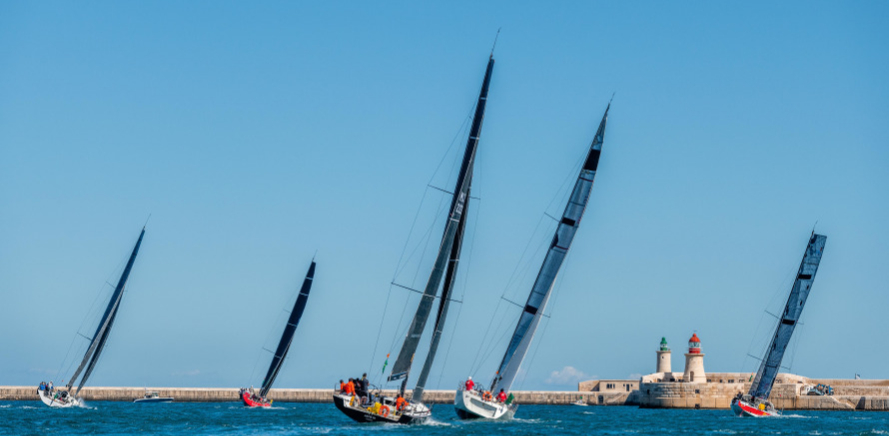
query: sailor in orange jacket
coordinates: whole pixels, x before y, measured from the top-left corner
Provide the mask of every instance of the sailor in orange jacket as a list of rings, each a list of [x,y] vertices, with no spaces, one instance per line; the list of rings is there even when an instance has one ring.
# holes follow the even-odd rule
[[[401,395],[399,395],[396,401],[396,410],[401,411],[403,411],[405,406],[406,406],[407,402]]]
[[[350,378],[348,383],[346,384],[345,389],[345,393],[348,395],[354,395],[355,393],[355,388],[354,384],[353,379]]]

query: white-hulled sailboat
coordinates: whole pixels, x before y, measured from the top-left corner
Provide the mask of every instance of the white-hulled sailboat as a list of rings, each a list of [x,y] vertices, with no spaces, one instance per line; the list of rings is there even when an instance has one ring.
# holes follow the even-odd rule
[[[512,395],[507,395],[527,352],[545,309],[558,273],[565,259],[583,216],[590,195],[602,148],[610,102],[601,120],[583,165],[547,253],[503,358],[488,392],[469,380],[458,388],[455,399],[456,414],[462,419],[481,418],[490,419],[513,418],[518,406]]]
[[[77,369],[71,377],[65,388],[57,390],[51,390],[43,386],[37,391],[42,402],[50,407],[63,408],[82,405],[82,400],[77,397],[80,391],[93,371],[106,342],[120,305],[125,287],[145,233],[144,226],[136,243],[108,304],[96,331],[92,338],[86,353]],[[75,383],[81,375],[80,380],[75,390],[74,387]]]
[[[779,416],[780,414],[768,399],[777,377],[784,354],[808,297],[822,256],[826,241],[826,236],[817,234],[813,232],[808,243],[795,280],[781,317],[778,321],[773,338],[762,361],[748,393],[734,398],[731,404],[732,411],[739,416],[764,417]]]
[[[417,309],[392,370],[388,381],[402,380],[397,398],[381,396],[379,391],[358,395],[354,392],[338,392],[334,394],[334,404],[346,415],[358,422],[380,422],[410,424],[423,422],[431,416],[431,411],[422,401],[426,384],[443,330],[458,266],[470,197],[470,192],[474,163],[482,125],[490,81],[494,65],[493,54],[487,64],[485,75],[476,107],[440,246],[434,264]],[[410,400],[404,400],[405,391],[414,356],[436,299],[440,301],[428,353]],[[437,295],[441,286],[441,296]]]
[[[239,396],[246,407],[270,407],[272,402],[267,396],[282,366],[290,348],[296,329],[306,306],[308,298],[313,282],[316,266],[314,259],[311,263],[289,317],[280,340],[258,394],[251,389],[243,388],[239,390]]]

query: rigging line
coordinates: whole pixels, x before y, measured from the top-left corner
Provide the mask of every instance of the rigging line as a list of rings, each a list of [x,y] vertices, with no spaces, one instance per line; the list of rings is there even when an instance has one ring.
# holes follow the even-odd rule
[[[500,346],[496,348],[492,345],[496,343],[500,344],[504,343],[506,339],[510,336],[511,329],[506,329],[496,341],[492,341],[491,346],[487,348],[487,352],[482,358],[479,363],[478,371],[484,365],[493,354],[495,350],[499,350]],[[515,324],[518,320],[519,315],[511,318],[511,324]]]
[[[472,227],[471,236],[469,239],[469,251],[465,265],[463,277],[463,282],[461,300],[465,301],[470,271],[471,262],[474,251],[474,245],[476,238],[479,218],[481,214],[481,204],[476,205],[475,219]],[[452,334],[445,351],[445,355],[442,364],[443,368],[447,368],[447,362],[454,338],[457,336],[456,331],[462,311],[462,303],[458,308],[456,318],[452,325],[454,325]],[[439,379],[436,385],[440,388],[444,373],[443,369],[439,374]]]
[[[373,351],[371,355],[370,364],[370,369],[373,370],[375,366],[374,364],[375,362],[376,354],[382,331],[383,325],[388,308],[390,299],[392,292],[392,288],[391,284],[390,284],[386,299],[384,306],[383,315],[380,320],[380,325],[378,329],[378,333],[375,341]]]
[[[521,390],[524,386],[524,384],[536,358],[537,353],[541,346],[542,339],[545,335],[549,324],[549,322],[545,320],[541,320],[545,322],[540,337],[536,344],[535,349],[523,375],[522,379],[519,383],[519,387]]]
[[[537,342],[534,353],[533,353],[521,382],[519,384],[520,388],[524,388],[524,383],[530,370],[533,366],[533,362],[540,347],[548,327],[549,320],[540,320],[545,323]],[[549,305],[549,314],[552,315],[555,313],[555,306],[562,288],[567,273],[562,273],[562,280],[559,280],[556,288],[552,292],[552,304],[546,304],[541,309],[545,311]],[[569,270],[569,261],[572,259],[571,252],[568,252],[564,258],[562,267],[559,269]]]
[[[435,176],[456,142],[458,137],[465,131],[475,107],[475,103],[474,102],[467,117],[458,129],[445,152],[440,159],[427,184],[428,187],[435,178]],[[418,217],[422,208],[423,203],[428,193],[428,189],[424,189],[424,193],[405,242],[403,249],[395,270],[392,281],[395,281],[399,272],[404,254],[407,250],[408,244]]]
[[[502,300],[498,300],[497,304],[493,312],[488,325],[482,338],[481,344],[477,351],[476,355],[473,359],[472,363],[470,366],[470,372],[475,372],[476,365],[482,352],[485,348],[486,340],[488,335],[491,331],[491,328],[493,324],[500,307]]]
[[[411,281],[411,285],[415,286],[416,281],[422,267],[422,262],[425,257],[426,252],[428,252],[428,246],[432,238],[431,237],[432,232],[436,226],[437,219],[434,219],[419,242],[425,241],[424,248],[418,261],[417,268],[414,273],[414,277]],[[389,347],[390,351],[395,345],[398,339],[402,324],[405,322],[405,316],[411,299],[407,297],[404,304],[401,315],[398,319],[398,323],[394,331],[393,336]],[[397,271],[393,283],[396,277],[402,273],[407,266],[407,264],[414,256],[422,243],[418,243],[402,267],[401,271]],[[443,199],[439,199],[439,205],[434,216],[439,217],[444,209]],[[389,289],[391,294],[391,283]],[[429,192],[427,187],[426,192]]]
[[[533,242],[541,224],[543,221],[543,216],[541,216],[538,221],[538,222],[525,247],[509,279],[504,287],[502,295],[506,296],[506,293],[512,285],[513,281],[518,274],[521,267],[522,267],[523,261],[530,247]]]

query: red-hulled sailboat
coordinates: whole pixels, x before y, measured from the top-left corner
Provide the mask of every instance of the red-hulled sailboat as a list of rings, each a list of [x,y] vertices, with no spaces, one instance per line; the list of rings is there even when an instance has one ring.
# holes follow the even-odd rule
[[[252,387],[240,389],[239,396],[246,407],[270,407],[272,403],[267,397],[272,385],[282,366],[291,344],[297,326],[304,311],[313,281],[316,265],[314,259],[310,266],[294,305],[277,348],[273,356],[272,361],[265,377],[260,391],[256,392]]]
[[[826,236],[813,233],[809,241],[792,288],[782,315],[779,320],[772,340],[765,356],[747,394],[739,394],[731,403],[732,410],[737,416],[765,417],[780,416],[779,412],[768,399],[775,382],[785,351],[805,304],[815,277],[825,246]]]

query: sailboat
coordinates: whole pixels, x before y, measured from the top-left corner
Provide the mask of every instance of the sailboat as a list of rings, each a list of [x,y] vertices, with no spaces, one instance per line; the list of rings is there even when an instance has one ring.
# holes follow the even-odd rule
[[[86,353],[77,369],[71,377],[65,388],[60,390],[48,389],[42,385],[38,390],[38,394],[42,402],[50,407],[63,408],[78,406],[82,404],[82,400],[77,396],[93,371],[110,333],[112,325],[116,317],[127,282],[145,233],[144,226],[141,232],[107,306],[95,333],[92,338]],[[80,376],[76,389],[73,387]]]
[[[511,419],[519,406],[512,395],[507,396],[527,352],[545,309],[556,278],[578,229],[588,202],[602,148],[610,103],[609,103],[599,125],[551,243],[519,319],[517,325],[493,380],[489,391],[484,391],[482,387],[474,384],[470,379],[456,390],[455,405],[456,413],[461,418]]]
[[[443,331],[459,262],[469,203],[474,163],[485,111],[490,81],[495,61],[492,54],[489,58],[473,118],[453,196],[448,213],[444,231],[435,261],[418,306],[388,380],[401,382],[397,398],[385,397],[378,392],[368,392],[364,395],[358,395],[354,392],[338,392],[334,394],[334,404],[346,415],[359,422],[383,422],[409,424],[422,422],[429,418],[431,411],[422,401],[425,387]],[[409,401],[404,399],[408,379],[414,356],[432,310],[435,299],[439,299],[439,305],[427,356]],[[442,295],[437,295],[440,286]]]
[[[809,240],[800,266],[782,315],[779,320],[772,340],[762,361],[748,393],[734,398],[731,403],[731,409],[737,416],[767,417],[780,415],[768,398],[776,380],[781,363],[785,352],[810,292],[823,252],[826,240],[826,236],[813,233]]]
[[[313,258],[289,317],[259,392],[255,392],[252,387],[250,389],[244,388],[240,389],[239,396],[246,407],[270,407],[272,402],[267,396],[282,366],[290,348],[296,329],[304,311],[313,282],[316,267],[316,263]]]

